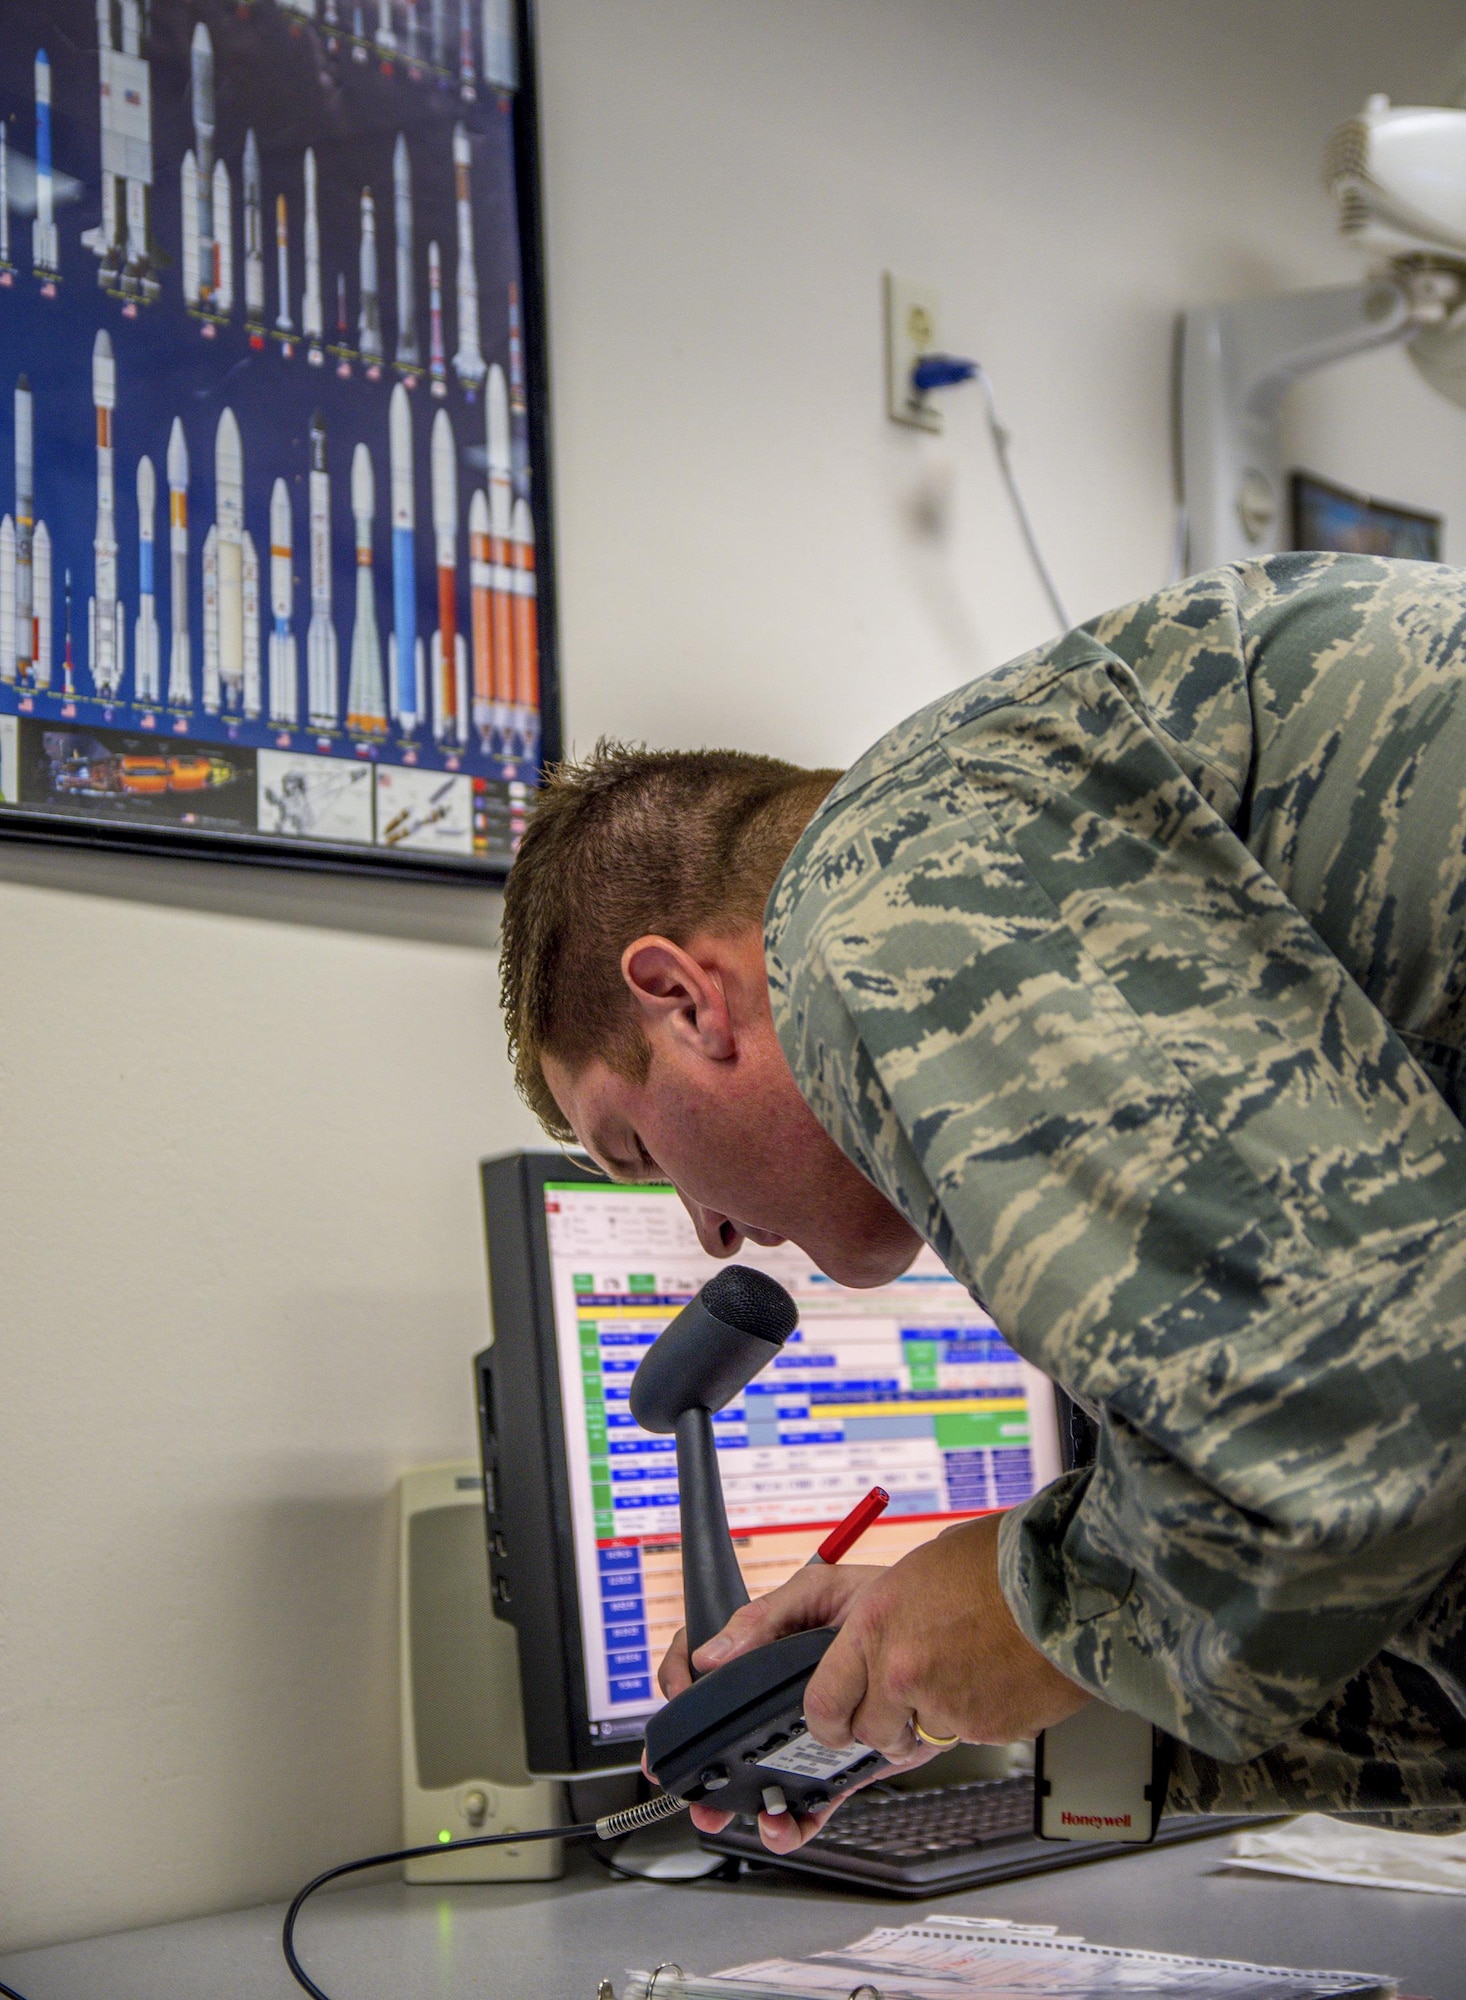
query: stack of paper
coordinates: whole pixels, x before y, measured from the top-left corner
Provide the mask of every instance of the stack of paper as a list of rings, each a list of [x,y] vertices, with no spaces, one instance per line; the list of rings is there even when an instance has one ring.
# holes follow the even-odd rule
[[[770,1958],[730,1969],[711,1979],[695,1979],[675,1968],[631,1973],[624,2000],[840,2000],[1006,2000],[1083,2000],[1090,1995],[1112,1996],[1114,2000],[1164,2000],[1185,1994],[1191,2000],[1381,2000],[1395,1992],[1394,1981],[1380,1975],[1341,1971],[1309,1971],[1093,1945],[1048,1926],[1014,1924],[992,1919],[941,1916],[899,1926],[879,1927],[848,1947],[799,1960]]]

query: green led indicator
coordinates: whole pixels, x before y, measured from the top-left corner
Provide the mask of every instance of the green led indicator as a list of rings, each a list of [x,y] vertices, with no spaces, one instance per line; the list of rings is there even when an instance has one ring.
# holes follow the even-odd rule
[[[444,1829],[439,1831],[437,1838],[440,1844],[446,1844],[451,1843],[452,1839],[451,1831]]]

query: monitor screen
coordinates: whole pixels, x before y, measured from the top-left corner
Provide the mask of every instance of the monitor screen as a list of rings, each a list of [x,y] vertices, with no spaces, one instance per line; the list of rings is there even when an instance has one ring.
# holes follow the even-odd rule
[[[501,1608],[519,1624],[532,1764],[537,1705],[553,1704],[557,1671],[580,1684],[567,1692],[598,1763],[616,1745],[630,1762],[647,1718],[660,1703],[655,1667],[683,1619],[675,1442],[640,1430],[629,1412],[629,1387],[639,1359],[674,1315],[722,1265],[700,1249],[691,1221],[671,1187],[614,1185],[556,1155],[517,1155],[539,1170],[492,1177],[511,1162],[486,1163],[496,1340],[503,1382],[496,1392],[497,1481],[556,1488],[555,1513],[515,1531],[538,1546],[510,1550],[495,1565]],[[830,1281],[795,1246],[744,1246],[737,1259],[774,1275],[798,1304],[799,1325],[769,1367],[714,1420],[721,1476],[740,1568],[754,1598],[784,1582],[874,1484],[890,1492],[890,1506],[849,1559],[887,1565],[954,1522],[1022,1501],[1061,1471],[1052,1384],[1007,1346],[990,1318],[926,1248],[905,1275],[882,1288],[855,1291]],[[537,1623],[549,1563],[574,1568],[560,1583],[560,1635]],[[491,1493],[491,1542],[533,1495]],[[534,1341],[541,1350],[540,1390],[503,1349]],[[514,1269],[536,1270],[534,1330],[519,1304]],[[532,1458],[530,1395],[541,1396],[544,1459]],[[529,1237],[518,1266],[511,1262],[515,1226]],[[555,1767],[583,1768],[582,1758],[558,1752]],[[518,1402],[512,1433],[505,1401]]]
[[[855,1560],[888,1564],[957,1519],[1026,1499],[1059,1471],[1051,1385],[1008,1347],[991,1320],[927,1249],[895,1284],[859,1292],[832,1283],[792,1244],[766,1250],[746,1245],[739,1258],[776,1276],[799,1305],[800,1323],[770,1367],[713,1420],[729,1521],[749,1596],[766,1594],[806,1561],[821,1538],[876,1483],[892,1496],[886,1515],[865,1535]],[[675,1444],[639,1429],[629,1411],[629,1387],[637,1362],[672,1316],[720,1266],[700,1248],[690,1219],[672,1189],[549,1182],[544,1193],[590,1721],[595,1734],[638,1734],[656,1703],[655,1666],[683,1620]]]

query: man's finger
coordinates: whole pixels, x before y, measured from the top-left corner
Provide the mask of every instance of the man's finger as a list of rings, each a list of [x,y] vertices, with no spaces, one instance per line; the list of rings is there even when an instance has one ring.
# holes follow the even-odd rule
[[[689,1663],[686,1632],[683,1628],[678,1630],[658,1669],[658,1681],[662,1694],[669,1700],[692,1684],[692,1675]]]
[[[855,1740],[851,1722],[868,1693],[868,1666],[858,1641],[846,1627],[840,1631],[820,1662],[805,1689],[804,1717],[811,1733],[820,1743],[832,1748],[845,1748]]]
[[[782,1586],[736,1612],[722,1631],[699,1648],[693,1659],[702,1672],[788,1633],[842,1622],[852,1599],[880,1570],[849,1565],[820,1565],[801,1568]]]

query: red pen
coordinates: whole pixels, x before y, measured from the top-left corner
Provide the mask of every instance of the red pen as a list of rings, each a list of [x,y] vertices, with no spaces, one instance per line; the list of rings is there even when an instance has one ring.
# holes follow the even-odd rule
[[[828,1535],[804,1566],[835,1565],[884,1511],[889,1503],[890,1496],[885,1489],[876,1485]]]

